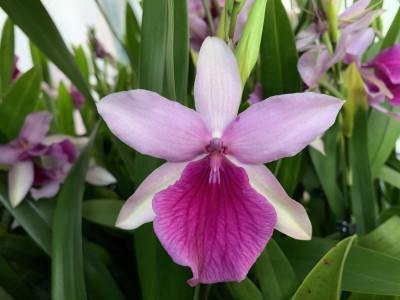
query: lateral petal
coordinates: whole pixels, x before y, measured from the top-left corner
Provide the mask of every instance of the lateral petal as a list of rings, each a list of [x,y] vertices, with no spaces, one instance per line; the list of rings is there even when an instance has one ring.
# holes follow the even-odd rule
[[[157,194],[153,200],[153,207],[156,214],[154,221],[154,229],[161,243],[175,262],[191,268],[194,276],[187,282],[192,286],[200,283],[212,283],[226,281],[242,281],[272,235],[276,220],[276,214],[273,206],[250,186],[248,177],[244,169],[236,166],[225,157],[221,158],[219,172],[220,182],[210,181],[211,164],[209,156],[188,164],[179,180],[173,185]]]
[[[213,137],[219,138],[229,122],[233,120],[237,114],[241,98],[242,90],[242,86],[238,67],[236,59],[232,52],[223,40],[213,37],[207,37],[204,41],[200,50],[198,59],[196,79],[195,78],[194,90],[196,109],[203,118],[211,131]]]
[[[30,147],[33,147],[43,142],[43,140],[50,127],[50,122],[53,116],[49,112],[45,111],[40,111],[28,115],[25,119],[25,121],[19,135],[19,140],[23,140],[27,141]]]
[[[269,162],[283,157],[295,155],[314,140],[317,136],[321,136],[334,122],[339,111],[344,102],[337,98],[325,95],[314,93],[299,93],[297,94],[290,94],[271,97],[253,105],[242,113],[233,121],[232,121],[223,135],[222,140],[224,144],[228,148],[227,152],[241,162],[251,164],[256,164]]]
[[[189,161],[204,152],[204,148],[211,139],[209,132],[206,125],[198,113],[176,102],[168,100],[153,92],[142,90],[134,90],[127,92],[123,92],[112,94],[104,98],[97,103],[97,107],[99,112],[113,133],[125,143],[141,153],[164,159],[171,161]]]
[[[33,183],[34,177],[34,173],[33,162],[30,160],[18,162],[12,166],[10,171],[8,175],[9,194],[10,202],[13,208],[19,205],[22,200],[24,199],[27,194]]]
[[[135,192],[125,203],[120,212],[115,226],[125,229],[134,229],[145,223],[153,221],[155,214],[152,207],[152,201],[155,194],[165,189],[170,185],[174,184],[180,177],[185,167],[187,166],[188,162],[167,162],[152,172],[142,183]]]
[[[252,165],[242,164],[231,157],[229,158],[237,165],[245,169],[249,177],[250,184],[257,192],[261,194],[274,206],[277,216],[277,222],[275,228],[285,234],[293,238],[303,240],[307,240],[311,239],[312,229],[309,218],[303,206],[299,203],[289,197],[273,174],[263,165]]]

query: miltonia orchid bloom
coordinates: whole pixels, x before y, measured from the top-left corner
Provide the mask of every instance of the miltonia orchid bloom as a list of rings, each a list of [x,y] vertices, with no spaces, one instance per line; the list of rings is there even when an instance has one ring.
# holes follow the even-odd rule
[[[8,177],[9,193],[10,202],[14,208],[23,200],[34,182],[34,158],[40,156],[45,155],[50,156],[62,161],[71,162],[75,160],[75,151],[74,147],[68,140],[58,143],[54,143],[50,145],[44,145],[43,141],[50,127],[51,114],[45,111],[40,111],[27,116],[18,137],[5,145],[0,145],[0,164],[10,165],[11,167]]]
[[[255,104],[237,116],[242,93],[242,86],[236,59],[226,44],[218,38],[206,38],[200,50],[194,87],[196,111],[190,109],[150,91],[137,90],[112,94],[97,103],[98,110],[114,134],[127,144],[142,153],[164,159],[168,161],[149,175],[125,204],[118,217],[117,226],[126,229],[133,229],[147,222],[154,221],[154,229],[161,243],[175,262],[191,268],[194,276],[187,282],[192,286],[198,283],[212,283],[224,281],[242,281],[273,233],[274,228],[294,238],[306,240],[311,238],[311,224],[303,206],[289,198],[275,177],[263,164],[287,156],[295,155],[333,124],[344,101],[325,95],[307,93],[276,96]]]

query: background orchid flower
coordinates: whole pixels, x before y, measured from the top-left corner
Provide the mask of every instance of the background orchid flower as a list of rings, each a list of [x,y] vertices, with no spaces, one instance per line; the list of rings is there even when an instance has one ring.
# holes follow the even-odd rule
[[[325,45],[314,45],[314,41],[327,29],[320,25],[313,24],[305,31],[298,34],[296,46],[298,51],[308,50],[299,58],[298,65],[298,70],[304,82],[311,88],[317,86],[319,79],[335,64],[342,60],[346,63],[349,63],[349,60],[355,61],[366,49],[368,45],[372,42],[371,33],[373,39],[373,32],[372,28],[368,28],[371,22],[385,10],[373,10],[371,8],[366,9],[371,0],[363,0],[355,3],[344,11],[339,17],[339,24],[338,29],[341,29],[342,31],[334,52],[330,56]],[[317,22],[321,22],[319,17]],[[356,55],[356,57],[351,57],[351,55]],[[318,26],[319,30],[316,29]]]
[[[34,186],[31,190],[31,194],[33,199],[37,200],[41,198],[49,198],[53,197],[58,193],[60,186],[65,180],[70,170],[75,159],[80,153],[88,142],[88,137],[74,137],[66,135],[50,135],[45,138],[43,142],[46,145],[62,144],[68,142],[76,154],[73,160],[69,161],[61,160],[48,156],[41,156],[41,166],[35,165]],[[106,186],[117,182],[115,177],[104,168],[100,166],[95,165],[94,161],[91,162],[86,175],[85,181],[96,186]]]
[[[0,163],[12,166],[8,175],[9,195],[12,206],[16,207],[24,198],[33,184],[34,178],[34,158],[43,155],[51,156],[58,159],[72,162],[75,158],[75,154],[71,148],[69,142],[56,143],[47,146],[42,143],[50,126],[51,114],[45,111],[40,111],[27,116],[18,137],[5,145],[0,145]]]
[[[150,91],[138,90],[112,94],[97,103],[98,110],[113,133],[130,146],[142,153],[169,161],[149,175],[124,205],[117,220],[117,226],[126,229],[134,229],[144,223],[154,220],[154,229],[161,243],[176,263],[191,267],[194,277],[188,281],[190,285],[228,281],[242,281],[272,235],[274,228],[296,239],[311,239],[311,225],[305,209],[297,202],[289,198],[271,172],[261,164],[287,156],[294,155],[332,125],[344,101],[329,96],[309,93],[276,96],[255,104],[236,117],[241,98],[242,86],[236,59],[226,44],[218,38],[206,38],[200,50],[194,89],[196,106],[196,112]]]

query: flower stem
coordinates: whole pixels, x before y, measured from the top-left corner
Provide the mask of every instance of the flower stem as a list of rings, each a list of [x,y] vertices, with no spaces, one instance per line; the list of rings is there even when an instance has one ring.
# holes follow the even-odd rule
[[[206,15],[207,20],[210,28],[211,34],[213,36],[215,35],[215,31],[214,24],[210,9],[205,0],[202,0],[202,2]]]
[[[234,37],[235,29],[236,25],[237,17],[240,11],[240,1],[236,0],[235,0],[233,6],[233,7],[230,24],[229,29],[229,40],[233,42],[232,43],[234,42]]]
[[[327,81],[323,79],[320,79],[318,83],[319,83],[319,85],[328,91],[334,96],[339,98],[343,100],[345,99],[344,95],[339,92],[332,84]]]

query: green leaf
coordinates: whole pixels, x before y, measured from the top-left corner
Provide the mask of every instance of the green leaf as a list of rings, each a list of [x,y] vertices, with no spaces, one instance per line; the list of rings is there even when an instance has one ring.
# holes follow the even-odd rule
[[[118,74],[118,80],[115,87],[114,92],[117,92],[124,91],[128,90],[127,79],[127,68],[125,67],[123,67],[119,69]]]
[[[94,101],[92,97],[89,89],[73,57],[69,51],[55,25],[51,18],[42,4],[40,0],[29,0],[31,1],[17,0],[10,1],[6,0],[0,0],[0,6],[13,21],[60,70],[73,82],[86,98],[92,100],[90,104],[94,105]]]
[[[375,204],[374,192],[372,184],[371,174],[369,164],[367,136],[367,96],[364,87],[364,83],[354,63],[344,72],[343,78],[345,87],[347,91],[347,100],[345,104],[345,108],[346,114],[354,112],[353,118],[348,115],[348,123],[354,123],[354,126],[349,124],[349,130],[346,136],[351,137],[348,141],[349,149],[349,156],[352,178],[351,197],[353,212],[356,219],[357,227],[357,232],[362,236],[374,229],[376,225]],[[352,108],[348,110],[351,105]]]
[[[166,59],[166,40],[167,34],[166,30],[167,26],[167,1],[150,0],[146,0],[143,4],[142,36],[140,48],[139,81],[139,87],[143,89],[150,90],[160,94],[163,92],[165,63]]]
[[[127,53],[131,63],[132,68],[136,69],[138,65],[139,56],[140,42],[140,28],[136,19],[136,17],[128,1],[127,3],[125,19],[126,33],[125,40]]]
[[[380,170],[387,160],[395,147],[396,141],[400,134],[400,122],[374,109],[373,109],[370,114],[368,122],[368,150],[371,167],[371,174],[372,178],[376,178]],[[396,110],[386,102],[385,107],[391,111]]]
[[[167,28],[166,51],[165,53],[166,57],[166,63],[165,82],[167,89],[167,94],[166,92],[167,98],[175,101],[177,100],[176,95],[175,79],[174,52],[174,0],[166,0],[167,6]]]
[[[108,270],[93,250],[89,242],[83,239],[84,271],[85,269],[85,279],[87,286],[89,299],[104,300],[121,300],[125,298]]]
[[[382,180],[390,184],[399,189],[400,189],[400,173],[396,171],[390,167],[386,166],[383,166],[379,172],[377,177]]]
[[[261,59],[261,81],[263,89],[263,94],[265,98],[275,95],[290,93],[301,92],[301,81],[300,76],[297,70],[297,64],[298,58],[293,31],[285,9],[281,0],[268,0],[266,8],[263,33],[261,43],[261,51],[260,55]]]
[[[8,210],[29,235],[41,248],[47,255],[51,256],[52,244],[52,227],[51,220],[53,215],[53,211],[52,207],[45,208],[46,205],[37,205],[45,200],[43,199],[39,202],[29,200],[25,200],[16,208],[12,208],[9,202],[7,188],[2,180],[0,182],[0,201],[4,207]],[[100,259],[87,247],[87,244],[84,240],[83,247],[85,277],[89,296],[95,295],[94,299],[123,299],[122,295],[114,280]],[[50,201],[47,206],[53,206]]]
[[[84,189],[84,179],[88,169],[91,149],[93,145],[99,124],[92,133],[89,141],[75,162],[62,186],[58,197],[58,201],[54,217],[52,257],[52,295],[54,299],[86,299],[86,291],[84,279],[83,264],[81,223],[82,221],[82,201]]]
[[[220,289],[219,293],[222,299],[243,300],[249,300],[247,299],[256,300],[262,300],[263,297],[260,291],[252,281],[246,277],[242,282],[226,282],[222,284],[219,288]]]
[[[355,235],[340,242],[325,255],[324,256],[307,276],[294,295],[293,300],[304,299],[308,297],[315,299],[330,299],[334,300],[340,298],[341,290],[341,282],[344,265],[351,246],[356,237]]]
[[[395,44],[399,36],[400,30],[400,8],[399,8],[388,31],[385,38],[384,39],[381,48],[381,50],[383,50],[392,46]]]
[[[359,240],[359,245],[379,252],[380,252],[400,259],[400,216],[394,216],[388,220],[373,231]]]
[[[5,95],[10,86],[13,73],[14,69],[14,25],[9,17],[4,24],[1,37],[0,50],[0,89],[1,95]]]
[[[400,260],[375,251],[353,245],[351,248],[345,263],[342,281],[342,290],[364,293],[369,293],[387,295],[400,295]],[[277,240],[281,248],[286,255],[294,269],[299,280],[303,280],[305,276],[309,273],[316,263],[322,258],[325,253],[335,245],[337,241],[328,239],[314,238],[310,241],[298,241],[286,238]]]
[[[238,63],[240,74],[242,82],[242,86],[244,86],[257,60],[260,49],[260,45],[262,36],[263,29],[264,19],[266,12],[265,8],[268,0],[256,0],[252,6],[251,10],[235,51],[235,55]]]
[[[75,59],[79,68],[81,71],[87,83],[89,82],[89,68],[88,63],[85,52],[84,51],[81,45],[80,47],[74,48]]]
[[[11,139],[17,137],[27,115],[35,111],[35,107],[37,106],[41,83],[42,79],[40,67],[33,67],[32,69],[25,73],[17,80],[4,98],[3,102],[0,106],[0,127],[6,136]]]
[[[37,208],[36,203],[31,200],[26,199],[15,208],[11,207],[8,197],[8,191],[6,186],[4,182],[0,182],[0,201],[2,204],[12,215],[24,229],[33,240],[43,249],[46,254],[50,255],[51,251],[51,228],[46,218]]]
[[[37,65],[41,67],[43,77],[43,81],[47,82],[50,86],[51,85],[51,81],[49,68],[47,59],[39,49],[30,41],[29,44],[30,49],[31,53],[32,61],[35,66]]]
[[[314,167],[327,199],[330,208],[337,219],[344,217],[346,207],[344,198],[340,190],[337,180],[337,138],[339,125],[336,121],[333,126],[326,131],[323,137],[325,151],[325,155],[311,147],[309,147],[309,151]]]
[[[11,266],[5,259],[1,254],[0,256],[0,278],[1,286],[13,297],[17,299],[28,299],[32,297],[32,293],[25,284],[24,284],[19,276]]]
[[[69,92],[62,81],[61,81],[59,85],[58,91],[57,108],[57,114],[60,133],[73,136],[75,133],[74,127],[73,112],[73,102]]]
[[[121,209],[124,203],[124,202],[119,200],[105,199],[96,199],[94,200],[88,200],[83,202],[83,207],[82,213],[83,217],[91,221],[105,226],[114,227],[116,220]]]
[[[352,295],[347,299],[350,300],[398,300],[399,297],[394,296],[382,295],[377,295],[361,293],[352,293]]]
[[[289,196],[292,197],[298,184],[299,180],[300,169],[302,157],[302,153],[298,153],[298,154],[292,157],[287,157],[282,159],[279,164],[278,172],[274,171],[278,180]]]
[[[277,243],[271,238],[266,247],[257,260],[254,266],[255,275],[257,284],[260,288],[263,299],[272,299],[281,300],[289,299],[295,292],[298,286],[298,282],[295,274],[289,262]]]
[[[184,103],[186,94],[188,78],[189,58],[189,32],[188,9],[188,1],[184,0],[174,0],[174,11],[173,13],[175,17],[174,20],[174,29],[173,48],[174,68],[175,86],[176,100],[182,104]]]

